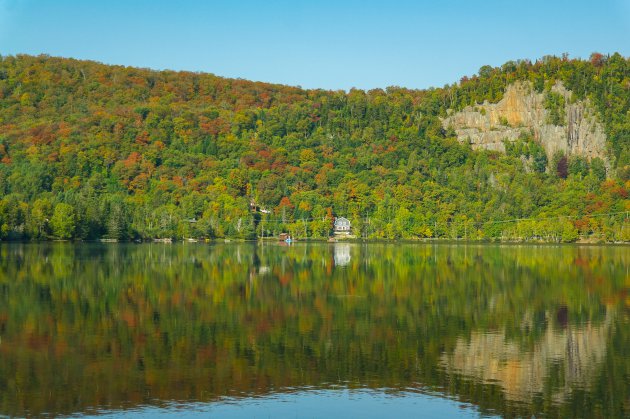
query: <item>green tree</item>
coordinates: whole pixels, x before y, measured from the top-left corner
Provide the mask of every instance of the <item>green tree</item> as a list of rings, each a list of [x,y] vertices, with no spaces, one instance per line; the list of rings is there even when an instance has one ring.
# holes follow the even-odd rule
[[[49,199],[45,198],[34,200],[31,210],[29,223],[32,236],[36,238],[46,238],[50,232],[49,230],[50,220],[53,214],[53,206]]]
[[[573,242],[577,240],[578,238],[578,231],[574,225],[574,224],[569,221],[565,221],[562,223],[562,227],[561,240],[564,242]]]
[[[582,178],[589,174],[589,166],[587,161],[584,157],[577,155],[574,156],[571,156],[568,161],[568,173],[572,175],[579,176]]]
[[[64,203],[60,203],[55,206],[53,215],[50,221],[54,236],[61,239],[68,239],[72,238],[75,230],[75,216],[73,207],[71,205]]]
[[[547,155],[544,149],[539,144],[535,144],[532,151],[533,164],[533,168],[536,172],[543,173],[545,172],[547,167],[548,161]]]
[[[107,217],[107,237],[114,239],[123,240],[129,238],[129,226],[130,222],[127,208],[123,200],[119,197],[113,197],[109,203],[109,209]]]
[[[591,160],[591,166],[590,164],[591,173],[600,181],[602,181],[606,179],[606,170],[604,162],[601,158],[596,157]]]
[[[550,124],[557,125],[561,126],[566,124],[565,117],[565,100],[563,96],[557,93],[549,91],[545,97],[544,106],[547,112],[546,122]]]

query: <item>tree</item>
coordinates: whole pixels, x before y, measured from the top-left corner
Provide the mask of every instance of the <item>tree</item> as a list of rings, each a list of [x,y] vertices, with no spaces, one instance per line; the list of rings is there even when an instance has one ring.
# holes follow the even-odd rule
[[[605,165],[602,159],[598,158],[593,158],[591,161],[590,169],[591,167],[591,172],[600,182],[605,180],[606,178],[606,170]]]
[[[578,231],[572,222],[568,221],[564,221],[562,224],[562,228],[561,239],[564,242],[573,242],[577,240],[579,236],[578,235]]]
[[[31,235],[36,238],[46,238],[49,232],[49,225],[53,212],[52,202],[46,198],[42,198],[34,201],[31,209],[30,224]]]
[[[547,111],[546,122],[553,125],[566,125],[565,114],[565,100],[563,96],[557,93],[549,91],[545,97],[544,106]]]
[[[54,213],[50,221],[54,236],[61,239],[68,239],[72,238],[75,230],[75,218],[74,209],[71,205],[64,203],[60,203],[55,206]]]
[[[555,169],[556,175],[562,179],[566,179],[568,175],[568,161],[566,156],[562,152],[558,152],[554,155],[553,162],[553,166]]]
[[[116,197],[109,202],[109,210],[107,224],[107,235],[109,238],[121,240],[128,238],[128,229],[129,221],[126,207],[124,201],[118,197]]]
[[[548,159],[545,151],[540,145],[534,149],[532,153],[533,163],[533,169],[537,172],[544,173],[547,167]]]
[[[587,160],[583,157],[576,155],[571,157],[568,161],[568,173],[575,176],[579,176],[582,178],[589,174],[589,166]]]

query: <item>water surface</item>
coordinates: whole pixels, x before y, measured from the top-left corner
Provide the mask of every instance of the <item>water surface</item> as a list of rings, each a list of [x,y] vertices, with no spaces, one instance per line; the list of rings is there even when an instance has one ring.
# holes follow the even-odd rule
[[[48,244],[0,244],[0,415],[171,415],[235,417],[410,416],[447,417],[476,416],[630,417],[630,254],[628,247],[600,246],[532,246],[397,244],[222,244]]]

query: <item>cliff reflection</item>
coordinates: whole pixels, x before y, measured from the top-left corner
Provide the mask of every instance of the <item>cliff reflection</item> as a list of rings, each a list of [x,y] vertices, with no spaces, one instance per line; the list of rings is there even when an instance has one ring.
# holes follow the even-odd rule
[[[242,396],[334,386],[434,391],[478,404],[483,411],[522,416],[628,416],[630,352],[628,253],[626,248],[606,247],[534,246],[360,245],[341,243],[285,246],[246,244],[220,245],[134,245],[58,244],[0,245],[0,415],[68,414],[176,401],[211,401],[226,396]]]
[[[508,399],[523,402],[531,402],[533,398],[545,391],[547,386],[552,385],[549,390],[552,401],[558,403],[566,401],[573,388],[588,389],[600,371],[601,365],[605,358],[611,320],[609,314],[601,324],[595,325],[590,323],[559,329],[552,326],[547,328],[543,335],[537,339],[532,348],[524,347],[510,339],[502,332],[473,331],[469,339],[458,337],[453,352],[442,355],[442,361],[449,374],[460,374],[481,380],[486,383],[498,383],[503,389]]]

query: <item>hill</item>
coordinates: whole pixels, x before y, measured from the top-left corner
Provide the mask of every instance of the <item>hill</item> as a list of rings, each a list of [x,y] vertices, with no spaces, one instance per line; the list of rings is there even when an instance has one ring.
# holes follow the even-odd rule
[[[349,218],[355,235],[370,238],[446,238],[572,241],[582,238],[611,241],[630,240],[628,194],[630,174],[630,60],[621,56],[593,54],[588,61],[549,56],[532,63],[528,61],[509,62],[498,68],[483,66],[478,74],[442,88],[413,90],[396,87],[366,91],[324,91],[222,78],[209,74],[149,70],[45,56],[6,56],[0,58],[0,239],[125,239],[166,237],[253,238],[287,231],[298,237],[328,237],[335,215]],[[536,118],[513,119],[515,107],[506,99],[524,85],[534,99],[518,104],[520,115],[538,114]],[[493,138],[491,148],[483,138]]]

